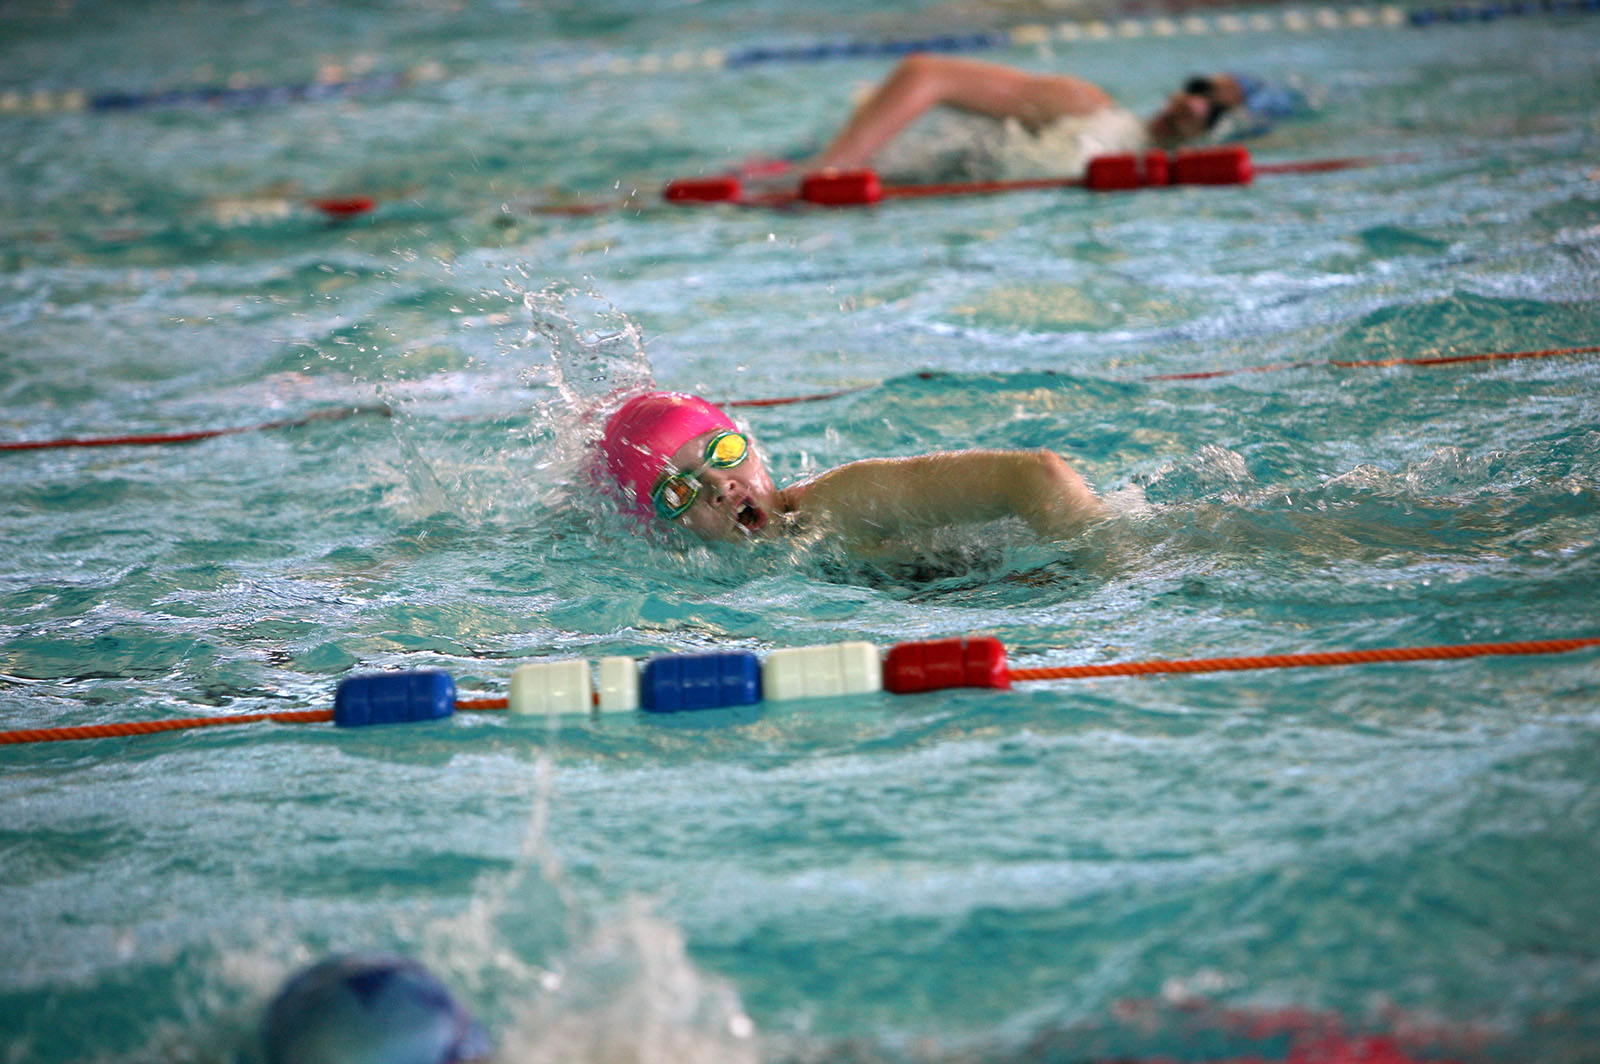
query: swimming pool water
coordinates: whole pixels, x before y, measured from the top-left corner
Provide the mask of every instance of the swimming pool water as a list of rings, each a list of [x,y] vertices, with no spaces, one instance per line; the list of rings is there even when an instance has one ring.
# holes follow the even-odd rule
[[[465,692],[502,693],[516,665],[548,658],[992,634],[1021,666],[1597,635],[1600,421],[1594,354],[1437,366],[1331,364],[1594,345],[1600,259],[1592,15],[1427,27],[1118,38],[988,54],[1090,76],[1142,111],[1189,71],[1234,65],[1302,79],[1324,97],[1320,114],[1250,143],[1257,162],[1373,156],[1374,165],[1226,187],[1094,196],[1074,190],[894,203],[856,212],[669,209],[652,201],[662,181],[817,143],[885,59],[605,75],[582,65],[736,44],[914,36],[1060,13],[998,5],[724,3],[7,6],[0,9],[4,86],[26,93],[311,81],[319,69],[426,72],[401,90],[279,106],[0,113],[0,439],[23,440],[232,427],[386,403],[376,412],[175,446],[4,452],[0,720],[7,729],[329,707],[337,680],[356,670],[444,667]],[[765,706],[747,718],[534,720],[465,713],[436,724],[364,730],[281,724],[7,748],[0,755],[0,1056],[9,1061],[249,1060],[266,996],[295,967],[334,949],[397,949],[430,964],[499,1035],[505,1060],[1019,1061],[1285,1059],[1321,1023],[1394,1036],[1418,1059],[1591,1061],[1600,1007],[1600,722],[1594,652],[1456,662],[1089,681]],[[849,390],[847,395],[741,411],[781,482],[855,458],[959,446],[1058,448],[1128,515],[1070,544],[1045,547],[1006,527],[950,536],[913,564],[858,565],[803,548],[723,549],[635,538],[584,481],[549,339],[532,326],[568,313],[567,387],[589,392],[569,337],[635,324],[655,380],[727,401]],[[305,199],[373,196],[372,213],[333,223]],[[612,200],[637,189],[636,206],[575,217],[538,205]],[[622,340],[599,360],[611,375],[643,366]]]

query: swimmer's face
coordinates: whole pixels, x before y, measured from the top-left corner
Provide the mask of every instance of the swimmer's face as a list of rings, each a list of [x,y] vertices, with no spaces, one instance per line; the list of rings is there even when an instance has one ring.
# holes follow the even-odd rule
[[[1191,78],[1182,88],[1171,95],[1162,109],[1151,119],[1150,128],[1155,139],[1165,144],[1175,144],[1198,137],[1213,127],[1223,112],[1241,105],[1244,101],[1243,89],[1231,74],[1219,73],[1206,77]]]
[[[675,522],[708,540],[741,541],[769,532],[779,512],[780,496],[753,445],[739,464],[728,468],[720,468],[707,462],[704,454],[714,432],[706,432],[684,443],[672,456],[663,473],[678,472],[688,474],[698,483],[699,491],[692,504]]]
[[[1206,131],[1212,103],[1204,96],[1180,90],[1170,96],[1161,110],[1152,117],[1149,126],[1154,139],[1165,144],[1176,144],[1198,137]]]

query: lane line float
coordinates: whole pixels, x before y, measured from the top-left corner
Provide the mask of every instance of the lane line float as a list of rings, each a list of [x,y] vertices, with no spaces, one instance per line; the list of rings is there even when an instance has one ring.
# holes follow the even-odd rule
[[[711,48],[576,58],[532,59],[514,68],[515,75],[555,80],[608,78],[741,69],[769,65],[902,57],[917,52],[963,53],[999,49],[1040,49],[1058,42],[1072,44],[1285,32],[1298,36],[1314,32],[1414,29],[1489,23],[1511,18],[1576,16],[1600,12],[1600,0],[1488,0],[1417,8],[1386,4],[1201,15],[1131,17],[1023,24],[996,30],[873,40],[825,40],[789,45],[750,45],[735,49]],[[239,109],[394,92],[416,82],[445,78],[444,64],[429,59],[406,71],[348,77],[338,65],[334,76],[298,83],[258,85],[243,71],[218,84],[149,90],[30,89],[19,86],[0,87],[0,116],[85,112],[108,114],[158,108],[186,107]]]
[[[1575,346],[1510,352],[1489,352],[1409,358],[1402,357],[1368,360],[1311,360],[1212,370],[1147,375],[1140,379],[1148,381],[1173,381],[1210,379],[1240,374],[1270,372],[1293,369],[1327,367],[1347,369],[1382,368],[1398,366],[1425,367],[1570,356],[1600,352],[1600,345]]]
[[[958,182],[886,183],[877,172],[869,168],[799,175],[795,188],[747,190],[742,176],[732,174],[674,178],[661,187],[661,201],[683,207],[719,204],[749,208],[786,209],[807,206],[867,206],[890,200],[983,195],[1073,188],[1099,192],[1127,191],[1178,185],[1244,185],[1256,177],[1323,173],[1417,161],[1422,157],[1414,153],[1351,156],[1257,164],[1243,145],[1229,144],[1180,149],[1170,154],[1160,149],[1091,158],[1082,177],[1049,177]],[[527,203],[505,208],[523,214],[580,217],[612,211],[643,211],[649,203],[636,192],[618,200]]]
[[[1534,350],[1360,360],[1310,360],[1208,370],[1146,375],[1138,379],[1148,381],[1174,381],[1205,380],[1235,375],[1321,367],[1348,369],[1403,367],[1428,367],[1573,356],[1600,352],[1600,345],[1582,345]],[[338,420],[363,413],[391,417],[392,409],[384,404],[321,411],[300,418],[229,428],[172,433],[0,442],[0,451],[24,451],[46,449],[183,444],[222,436],[303,426],[312,422]],[[876,382],[822,392],[773,397],[725,400],[718,405],[730,408],[766,408],[831,400],[870,390],[884,382]],[[922,371],[914,375],[920,379],[931,380],[943,375],[934,371]]]
[[[876,171],[866,168],[799,175],[793,189],[747,191],[743,179],[735,174],[674,178],[659,191],[662,202],[683,207],[720,204],[748,208],[784,209],[808,206],[868,206],[888,200],[977,195],[1073,188],[1095,191],[1119,191],[1176,184],[1233,185],[1250,183],[1256,173],[1310,173],[1372,165],[1392,159],[1369,156],[1256,166],[1243,145],[1223,145],[1179,150],[1171,155],[1161,150],[1103,156],[1090,160],[1083,177],[1050,177],[1008,180],[901,184],[885,183]],[[643,211],[648,202],[635,193],[618,200],[521,204],[505,209],[525,214],[582,217],[617,210]]]
[[[663,201],[680,206],[723,204],[745,207],[782,208],[806,205],[831,207],[872,205],[888,200],[963,196],[1071,188],[1105,192],[1172,185],[1247,185],[1257,173],[1247,149],[1238,144],[1178,150],[1171,155],[1161,150],[1100,156],[1090,160],[1083,176],[983,181],[904,184],[887,183],[871,168],[803,174],[795,189],[746,193],[741,177],[733,175],[673,179],[662,188]],[[1363,161],[1330,160],[1323,164],[1331,168],[1367,164]]]
[[[506,710],[516,714],[579,714],[644,711],[657,714],[738,707],[773,702],[879,693],[910,694],[953,688],[1009,689],[1016,683],[1077,679],[1460,660],[1491,656],[1559,654],[1600,646],[1600,637],[1568,638],[1101,664],[1010,668],[1003,644],[991,636],[971,636],[895,644],[883,655],[868,641],[772,650],[762,659],[747,651],[660,655],[641,664],[626,656],[603,656],[593,669],[585,658],[526,663],[514,670],[506,697],[458,698],[453,677],[440,670],[413,670],[349,676],[338,684],[333,709],[149,721],[0,732],[0,745],[115,737],[233,724],[331,722],[346,727],[441,720],[457,711]]]
[[[360,415],[392,416],[392,409],[385,403],[316,411],[296,418],[277,420],[251,425],[168,433],[62,438],[45,440],[0,442],[0,451],[25,451],[46,449],[169,445],[190,443],[226,436],[301,427],[314,423],[337,421]]]
[[[1145,375],[1135,379],[1146,381],[1175,381],[1204,380],[1240,374],[1250,374],[1309,368],[1362,369],[1401,367],[1424,368],[1468,364],[1564,357],[1600,353],[1600,344],[1501,352],[1483,352],[1417,357],[1395,357],[1365,360],[1331,359],[1272,363],[1263,365]],[[724,401],[718,404],[725,407],[774,407],[799,403],[827,401],[883,386],[884,381],[858,385],[826,392],[767,398]],[[943,371],[924,370],[908,375],[923,380],[932,380],[947,376]]]
[[[45,114],[62,112],[123,113],[155,109],[190,108],[213,110],[235,110],[344,99],[391,93],[420,82],[437,80],[443,76],[443,67],[426,62],[406,71],[344,77],[342,71],[334,76],[296,83],[252,84],[248,75],[238,74],[224,83],[149,90],[101,90],[74,89],[25,91],[15,87],[0,89],[0,114]]]

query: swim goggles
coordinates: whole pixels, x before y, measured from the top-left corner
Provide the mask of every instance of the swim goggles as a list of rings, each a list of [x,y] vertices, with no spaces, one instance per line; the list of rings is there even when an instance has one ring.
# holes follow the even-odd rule
[[[688,511],[699,496],[700,482],[693,472],[681,471],[668,474],[658,481],[651,493],[651,499],[658,516],[664,520],[673,521]],[[741,464],[749,454],[749,439],[742,433],[730,430],[722,430],[713,435],[707,443],[701,468],[708,466],[720,469],[732,468]]]

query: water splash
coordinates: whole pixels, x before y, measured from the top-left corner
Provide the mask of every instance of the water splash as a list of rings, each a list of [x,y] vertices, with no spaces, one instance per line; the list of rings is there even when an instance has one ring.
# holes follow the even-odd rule
[[[480,879],[464,907],[453,912],[405,907],[380,914],[329,939],[292,907],[274,918],[256,919],[198,964],[195,985],[179,989],[181,1020],[154,1024],[146,1044],[131,1052],[103,1055],[102,1064],[142,1064],[159,1060],[209,1064],[259,1064],[260,1012],[276,987],[293,972],[332,952],[376,948],[412,955],[439,977],[466,1009],[483,1021],[496,1045],[493,1064],[759,1064],[756,1031],[732,985],[700,971],[689,958],[683,932],[634,896],[613,908],[579,896],[568,882],[547,832],[556,783],[553,754],[545,750],[517,786],[527,785],[528,819],[512,868]],[[552,719],[550,743],[556,745],[559,725]]]
[[[589,1064],[755,1064],[759,1059],[753,1024],[730,985],[699,972],[688,958],[683,935],[677,927],[653,915],[642,902],[633,901],[616,918],[600,923],[579,949],[570,956],[559,979],[525,1009],[502,1040],[496,1060],[508,1064],[558,1064],[579,1060]]]
[[[547,838],[554,777],[553,757],[548,750],[540,755],[529,823],[516,867],[505,876],[488,881],[476,894],[472,910],[446,928],[430,923],[431,952],[456,953],[453,968],[487,963],[513,980],[513,1021],[497,1039],[496,1064],[539,1064],[578,1061],[594,1064],[756,1064],[753,1025],[732,987],[699,971],[689,960],[682,931],[651,913],[645,902],[632,897],[617,914],[597,918],[570,887]],[[526,933],[506,934],[531,895],[549,899],[535,908],[547,918],[556,911],[562,912],[561,928],[532,936],[554,947],[543,966],[521,961],[509,938],[525,948]],[[553,746],[559,725],[551,719]],[[459,955],[464,944],[471,957]]]
[[[485,298],[519,300],[531,316],[530,327],[518,340],[503,339],[500,352],[525,390],[523,410],[496,414],[506,431],[458,432],[451,426],[460,419],[447,412],[482,391],[506,392],[505,364],[449,375],[425,388],[384,378],[376,381],[377,396],[395,412],[390,422],[397,452],[391,463],[373,462],[396,483],[384,501],[404,521],[419,521],[444,513],[476,522],[492,520],[522,523],[565,512],[575,499],[588,495],[592,445],[611,410],[629,395],[655,387],[640,328],[597,291],[558,281],[537,290],[523,288],[520,281],[506,279],[506,292],[489,293]]]
[[[569,407],[570,413],[591,424],[627,395],[655,388],[653,373],[644,349],[642,332],[636,324],[593,289],[582,289],[562,281],[523,295],[523,303],[532,316],[532,331],[549,343],[555,385]]]

